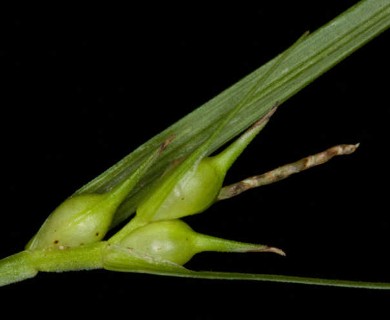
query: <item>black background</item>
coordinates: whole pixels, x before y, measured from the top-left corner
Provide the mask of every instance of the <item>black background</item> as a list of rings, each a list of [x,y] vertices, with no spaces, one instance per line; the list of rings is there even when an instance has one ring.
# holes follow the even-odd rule
[[[2,195],[0,253],[2,257],[20,251],[48,215],[61,201],[147,140],[281,52],[307,30],[313,31],[358,1],[286,1],[260,2],[255,4],[235,3],[219,7],[189,2],[184,5],[108,6],[55,8],[45,7],[30,10],[3,11],[1,49],[1,103]],[[285,103],[230,171],[226,182],[232,182],[273,168],[340,143],[362,143],[354,155],[337,158],[326,164],[280,182],[215,205],[203,214],[186,219],[197,231],[232,239],[270,244],[283,248],[287,254],[285,258],[267,254],[199,254],[187,266],[197,269],[302,275],[306,276],[390,282],[388,252],[390,222],[388,212],[388,147],[390,106],[388,101],[389,79],[389,33],[385,32],[349,57]],[[42,273],[32,279],[0,288],[3,309],[12,301],[39,306],[39,314],[47,314],[43,306],[52,305],[62,312],[93,311],[128,312],[131,318],[140,307],[145,316],[182,317],[188,319],[209,319],[232,315],[261,317],[266,311],[277,315],[284,311],[316,315],[326,312],[380,310],[389,303],[390,292],[255,282],[196,280],[98,270],[55,274]],[[24,310],[16,308],[15,315]]]

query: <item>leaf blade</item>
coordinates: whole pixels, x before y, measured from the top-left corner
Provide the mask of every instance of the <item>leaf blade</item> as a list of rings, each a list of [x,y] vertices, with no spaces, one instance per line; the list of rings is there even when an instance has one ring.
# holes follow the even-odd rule
[[[261,274],[251,273],[227,272],[201,271],[194,271],[182,268],[184,269],[164,270],[157,272],[149,272],[152,274],[167,276],[184,277],[188,278],[220,280],[237,280],[252,281],[271,282],[293,284],[339,287],[347,288],[366,289],[386,290],[390,290],[390,283],[362,281],[346,280],[332,279],[305,277],[286,275]]]
[[[274,106],[276,102],[282,103],[287,100],[359,48],[386,30],[390,27],[390,0],[363,0],[313,33],[300,43],[288,57],[265,82],[255,100],[245,105],[210,147],[209,154],[239,134],[264,115]],[[220,94],[178,121],[159,134],[149,140],[97,177],[77,190],[76,194],[88,192],[103,192],[113,187],[125,179],[165,140],[170,136],[175,135],[175,140],[154,167],[129,196],[118,211],[114,221],[114,226],[129,217],[134,211],[138,200],[147,189],[148,185],[165,170],[168,165],[176,159],[187,156],[202,144],[212,133],[222,120],[243,98],[251,88],[272,66],[277,60],[277,56]]]

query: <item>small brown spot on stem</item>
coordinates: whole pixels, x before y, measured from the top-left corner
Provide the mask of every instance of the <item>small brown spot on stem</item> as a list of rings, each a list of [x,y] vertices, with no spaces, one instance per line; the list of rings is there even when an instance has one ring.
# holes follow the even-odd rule
[[[173,134],[170,136],[161,144],[160,149],[159,151],[162,152],[166,149],[169,144],[175,139],[175,134]]]

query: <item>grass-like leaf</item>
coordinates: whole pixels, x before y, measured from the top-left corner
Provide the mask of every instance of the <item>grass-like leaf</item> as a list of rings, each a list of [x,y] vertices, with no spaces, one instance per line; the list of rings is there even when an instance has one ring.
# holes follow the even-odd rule
[[[254,281],[273,282],[308,285],[325,286],[351,288],[385,290],[390,290],[390,283],[360,281],[333,279],[324,279],[311,277],[291,276],[283,275],[263,274],[241,273],[237,272],[195,271],[182,268],[183,269],[177,269],[173,271],[161,270],[161,272],[152,272],[155,274],[170,276],[196,278],[203,279],[226,280],[245,280]]]
[[[288,99],[355,51],[390,27],[390,2],[386,0],[363,0],[322,27],[308,36],[300,43],[294,49],[261,85],[257,90],[257,94],[245,104],[230,122],[219,134],[209,148],[209,154],[246,129],[258,119],[265,115],[277,102],[282,103]],[[174,135],[175,139],[167,151],[128,197],[122,205],[115,216],[113,226],[128,218],[134,211],[140,195],[148,190],[147,186],[153,179],[162,174],[168,165],[176,159],[187,156],[204,142],[232,109],[237,105],[260,78],[264,76],[275,63],[276,57],[226,90],[145,143],[96,178],[79,189],[76,193],[93,192],[100,192],[108,190],[125,179],[164,141],[169,137]]]

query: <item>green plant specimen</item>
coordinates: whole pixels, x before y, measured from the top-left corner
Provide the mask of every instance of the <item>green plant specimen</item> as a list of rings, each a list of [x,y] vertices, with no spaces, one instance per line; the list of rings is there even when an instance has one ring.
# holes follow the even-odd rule
[[[353,153],[359,145],[339,145],[258,176],[254,176],[229,186],[223,185],[225,175],[236,159],[264,127],[281,104],[350,54],[390,27],[390,1],[364,0],[310,35],[306,34],[289,48],[281,54],[147,142],[92,181],[79,189],[55,209],[28,244],[24,250],[0,261],[0,286],[34,277],[39,272],[55,272],[102,268],[115,271],[132,272],[144,272],[174,276],[221,279],[240,279],[383,289],[390,289],[390,284],[309,278],[275,275],[193,271],[186,268],[185,264],[196,254],[205,251],[246,252],[271,252],[284,255],[283,250],[266,244],[243,243],[200,234],[188,226],[181,218],[206,211],[215,202],[230,198],[246,190],[283,179],[293,174],[330,160],[333,156]],[[106,232],[129,219],[128,223],[114,235],[106,239]],[[222,151],[215,155],[215,151],[236,137],[233,142]]]

